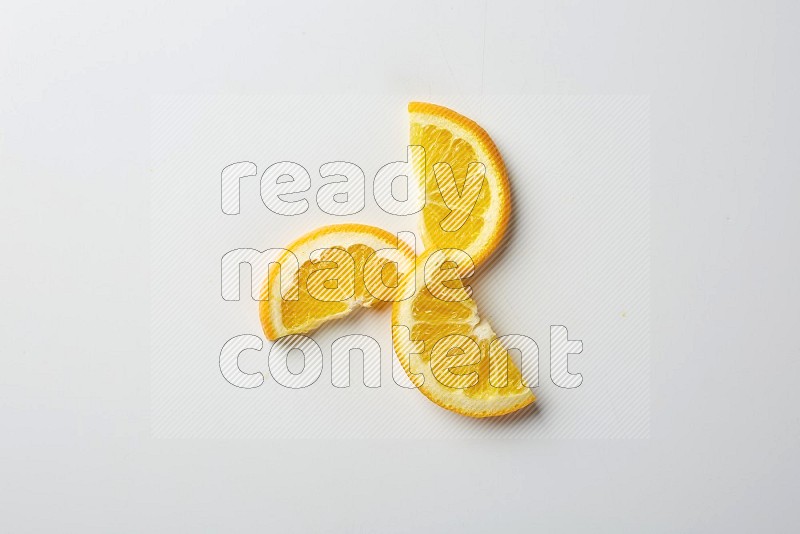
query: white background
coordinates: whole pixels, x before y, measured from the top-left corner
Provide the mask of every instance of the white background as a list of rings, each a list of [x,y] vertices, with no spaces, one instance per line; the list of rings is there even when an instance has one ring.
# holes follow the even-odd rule
[[[438,4],[428,1],[375,6],[371,3],[325,6],[255,3],[198,4],[16,3],[4,6],[0,23],[0,125],[3,315],[2,441],[2,526],[4,531],[297,531],[520,530],[634,532],[794,530],[798,474],[797,347],[792,337],[798,323],[798,147],[797,6],[789,2],[555,2]],[[151,439],[149,338],[149,107],[152,94],[190,92],[217,94],[267,93],[518,94],[651,94],[652,332],[652,416],[649,440],[385,441],[155,440]]]

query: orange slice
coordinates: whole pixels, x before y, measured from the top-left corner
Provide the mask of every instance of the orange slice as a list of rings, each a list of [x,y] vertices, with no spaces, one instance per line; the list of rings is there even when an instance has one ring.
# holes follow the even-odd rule
[[[262,290],[259,311],[263,329],[268,339],[273,340],[286,335],[308,332],[331,320],[348,315],[357,307],[370,307],[397,298],[399,292],[413,272],[414,252],[408,244],[383,229],[359,224],[340,224],[319,228],[290,244],[277,263],[272,264]]]
[[[477,417],[497,416],[513,412],[534,402],[535,398],[530,389],[524,385],[520,371],[508,355],[489,324],[479,317],[476,303],[461,280],[470,273],[466,272],[462,262],[448,250],[426,252],[418,261],[416,272],[416,293],[413,298],[393,303],[393,342],[396,354],[409,377],[422,393],[439,406],[466,416]],[[429,274],[442,273],[438,278]]]
[[[508,225],[510,209],[510,190],[504,164],[499,152],[489,135],[474,121],[447,108],[429,103],[411,102],[408,107],[410,118],[410,144],[425,147],[425,176],[416,176],[416,182],[425,190],[426,202],[421,214],[420,229],[424,249],[458,248],[468,253],[476,265],[480,264],[497,248]],[[414,161],[413,169],[423,168],[419,161]]]

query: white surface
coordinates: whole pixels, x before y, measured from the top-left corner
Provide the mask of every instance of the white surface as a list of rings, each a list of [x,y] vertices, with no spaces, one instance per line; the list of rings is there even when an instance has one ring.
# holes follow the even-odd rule
[[[8,4],[0,18],[0,140],[4,304],[0,332],[5,342],[1,401],[3,531],[208,531],[257,529],[278,531],[431,530],[513,527],[520,530],[634,532],[794,530],[798,474],[797,348],[790,337],[798,325],[798,147],[797,6],[789,2],[638,2],[433,5],[429,2],[395,4],[388,7],[239,4],[167,6],[140,2],[120,9],[105,4]],[[596,93],[650,94],[652,123],[652,421],[649,441],[386,441],[152,440],[150,434],[148,184],[149,104],[152,93],[322,93],[481,94]]]

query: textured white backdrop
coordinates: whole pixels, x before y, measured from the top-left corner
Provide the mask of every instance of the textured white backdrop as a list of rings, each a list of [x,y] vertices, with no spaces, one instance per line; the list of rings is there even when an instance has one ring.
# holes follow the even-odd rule
[[[363,311],[312,334],[325,354],[322,377],[302,391],[283,387],[270,378],[266,363],[270,343],[260,352],[243,353],[240,366],[247,372],[263,371],[266,381],[260,387],[244,391],[226,382],[219,369],[219,352],[226,340],[241,334],[261,335],[256,303],[250,296],[249,268],[242,268],[241,300],[232,303],[221,298],[220,259],[229,250],[246,247],[261,250],[283,246],[318,226],[340,222],[363,222],[395,231],[416,231],[416,215],[399,217],[381,211],[372,194],[374,173],[384,164],[405,158],[408,137],[407,96],[386,97],[167,96],[154,98],[152,123],[151,260],[153,434],[157,437],[608,437],[639,438],[649,434],[649,283],[649,98],[638,96],[432,96],[428,100],[449,106],[478,121],[493,137],[506,161],[512,187],[513,217],[504,244],[487,265],[480,267],[473,285],[480,312],[501,334],[524,334],[535,339],[540,349],[540,380],[536,407],[498,420],[472,420],[441,410],[416,391],[402,389],[391,379],[390,309]],[[366,173],[366,209],[351,216],[328,216],[315,205],[316,191],[324,183],[317,170],[328,160],[357,163]],[[269,165],[288,160],[302,164],[312,175],[311,190],[291,197],[309,199],[311,208],[301,215],[280,216],[265,208],[258,193],[260,176]],[[331,384],[330,345],[335,339],[352,333],[373,336],[382,348],[382,388],[372,390],[363,385],[360,358],[354,356],[350,388],[340,390]],[[567,325],[571,338],[583,340],[584,352],[570,357],[570,371],[583,374],[583,383],[576,389],[557,388],[550,379],[550,325]],[[227,216],[220,208],[220,177],[223,167],[242,160],[256,163],[259,175],[241,179],[240,214]]]
[[[2,532],[379,532],[514,531],[640,533],[797,531],[800,358],[792,336],[800,322],[800,209],[798,30],[800,3],[788,0],[433,1],[428,0],[309,2],[140,0],[134,3],[37,1],[4,3],[0,21],[0,166],[2,170],[0,300],[3,373],[0,377],[0,495]],[[651,94],[651,439],[388,440],[154,439],[151,403],[150,239],[151,107],[153,94],[401,94],[423,99],[436,94]],[[481,284],[479,299],[494,317],[503,307]],[[403,109],[386,110],[385,119],[405,123]],[[200,265],[209,288],[217,285],[216,274]],[[204,369],[206,353],[198,353],[191,369]],[[476,114],[496,136],[489,114]],[[270,155],[247,153],[262,166]]]

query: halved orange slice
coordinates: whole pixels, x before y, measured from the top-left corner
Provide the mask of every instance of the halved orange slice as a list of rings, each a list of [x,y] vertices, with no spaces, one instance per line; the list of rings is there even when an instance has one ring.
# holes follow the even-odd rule
[[[268,277],[262,289],[259,310],[262,327],[268,339],[273,340],[286,335],[308,332],[331,320],[350,314],[355,308],[372,306],[395,299],[413,272],[414,252],[409,245],[383,229],[360,224],[338,224],[317,229],[292,243],[278,261],[270,266]]]
[[[535,397],[529,388],[525,386],[519,369],[508,355],[489,324],[479,317],[477,307],[462,279],[470,274],[452,250],[428,251],[419,258],[416,270],[416,293],[413,298],[393,303],[393,342],[396,354],[411,380],[425,396],[443,408],[471,417],[497,416],[513,412],[534,402]]]
[[[425,147],[425,177],[416,176],[419,187],[424,187],[426,202],[421,214],[420,229],[424,249],[458,248],[468,253],[476,265],[480,264],[497,248],[508,225],[510,209],[510,190],[505,167],[499,152],[489,135],[474,121],[450,109],[429,103],[411,102],[408,107],[410,118],[410,144]],[[413,169],[423,168],[420,162],[414,162]]]

